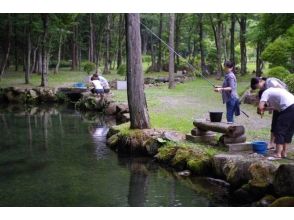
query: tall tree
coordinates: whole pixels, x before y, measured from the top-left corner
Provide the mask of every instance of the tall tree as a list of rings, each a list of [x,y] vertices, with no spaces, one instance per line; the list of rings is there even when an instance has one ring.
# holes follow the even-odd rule
[[[240,44],[241,62],[241,68],[240,72],[242,75],[246,74],[247,70],[247,56],[246,43],[246,39],[247,21],[247,15],[245,14],[241,14],[240,17],[237,17],[240,27]]]
[[[41,86],[45,87],[48,86],[47,66],[47,44],[48,32],[49,18],[49,14],[45,13],[40,15],[43,23],[43,31],[42,48],[42,63],[41,80]]]
[[[31,27],[32,19],[30,14],[29,16],[29,23],[27,29],[27,58],[25,74],[25,84],[29,84],[29,78],[31,71]]]
[[[6,25],[6,30],[7,35],[4,47],[5,48],[4,55],[2,62],[0,64],[1,64],[0,69],[0,81],[4,73],[7,66],[7,64],[9,57],[11,46],[12,28],[12,24],[11,15],[9,14],[8,13],[8,17]]]
[[[198,14],[198,19],[199,35],[199,45],[201,61],[201,68],[202,74],[206,73],[207,72],[206,70],[205,57],[203,41],[203,14]]]
[[[158,44],[158,49],[157,53],[158,51],[157,64],[157,70],[159,73],[162,69],[162,43],[159,39]],[[159,27],[158,36],[161,40],[162,38],[162,32],[163,26],[162,28],[163,19],[163,15],[164,14],[160,13],[159,23]]]
[[[117,61],[117,69],[121,66],[122,62],[122,46],[123,36],[124,28],[123,21],[124,23],[123,16],[124,15],[120,14],[119,19],[119,27],[118,40],[118,44]]]
[[[107,14],[107,19],[106,30],[105,43],[106,47],[104,57],[105,61],[104,59],[104,69],[103,73],[105,74],[109,74],[110,72],[110,68],[109,64],[110,58],[110,33],[111,29],[110,31],[111,14]]]
[[[235,27],[236,19],[235,14],[232,13],[230,17],[231,21],[230,34],[230,61],[232,61],[235,65]]]
[[[139,14],[125,14],[126,28],[126,39],[127,45],[126,49],[127,55],[127,88],[128,102],[130,113],[130,117],[131,129],[141,129],[150,128],[149,114],[148,113],[146,99],[144,92],[144,80],[142,68],[141,47],[140,24],[140,19]]]
[[[175,87],[174,76],[174,65],[175,67],[174,58],[174,52],[172,48],[174,48],[174,34],[175,18],[175,14],[171,13],[173,14],[170,14],[169,23],[169,47],[170,45],[169,52],[169,89],[171,89]]]

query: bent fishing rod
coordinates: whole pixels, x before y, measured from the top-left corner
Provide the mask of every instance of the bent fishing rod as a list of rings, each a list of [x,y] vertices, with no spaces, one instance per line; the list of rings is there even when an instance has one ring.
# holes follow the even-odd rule
[[[184,60],[193,71],[196,71],[196,68],[187,61],[186,58],[185,58],[175,51],[174,48],[173,48],[169,45],[153,32],[153,31],[140,21],[139,20],[139,24],[143,26],[146,29],[159,40],[167,47],[176,55]],[[212,86],[215,88],[217,88],[219,87],[215,85],[209,80],[200,72],[200,76]],[[249,115],[242,110],[240,110],[245,116],[249,118]]]
[[[175,54],[179,57],[183,59],[188,65],[191,69],[192,67],[193,72],[196,71],[196,68],[187,61],[186,62],[186,58],[185,58],[175,51],[174,48],[173,48],[164,41],[158,36],[150,29],[145,25],[141,22],[139,20],[139,23],[153,35],[159,40]],[[217,86],[216,86],[209,80],[200,72],[200,76],[205,80],[212,86],[215,88],[217,88]]]

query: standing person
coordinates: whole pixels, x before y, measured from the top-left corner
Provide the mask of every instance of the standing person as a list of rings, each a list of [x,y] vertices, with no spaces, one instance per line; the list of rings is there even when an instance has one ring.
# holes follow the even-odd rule
[[[255,77],[251,79],[251,89],[254,90],[258,89],[260,90],[264,90],[270,88],[278,88],[287,89],[287,85],[285,83],[278,79],[273,77],[268,78],[262,77]],[[270,133],[271,132],[270,136],[270,140],[269,149],[274,149],[275,141],[273,130],[276,124],[276,122],[278,115],[279,112],[275,110],[273,111],[271,127]]]
[[[232,71],[234,67],[233,62],[227,60],[224,64],[225,77],[224,80],[222,87],[217,87],[213,90],[216,92],[220,92],[222,95],[222,99],[224,104],[226,104],[226,114],[227,122],[229,123],[233,123],[234,121],[234,113],[236,116],[240,115],[239,100],[237,92],[237,81],[235,76],[233,72]]]
[[[284,89],[280,88],[270,88],[265,90],[260,90],[259,94],[260,102],[258,108],[258,113],[262,116],[265,110],[266,106],[267,106],[279,112],[276,121],[275,128],[274,126],[273,131],[275,138],[276,148],[276,152],[275,157],[279,158],[287,156],[287,147],[289,143],[291,143],[294,132],[294,97],[291,93]]]
[[[103,87],[104,91],[104,93],[109,93],[110,91],[110,87],[108,82],[106,78],[100,75],[99,74],[97,69],[96,72],[94,75],[96,78],[97,76],[100,81]]]

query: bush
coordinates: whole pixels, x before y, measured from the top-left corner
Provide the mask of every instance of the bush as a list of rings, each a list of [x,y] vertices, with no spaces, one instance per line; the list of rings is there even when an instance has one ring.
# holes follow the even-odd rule
[[[126,64],[122,64],[122,66],[121,64],[117,70],[117,74],[120,75],[125,76],[126,74]]]
[[[89,75],[91,71],[95,70],[96,66],[96,64],[91,62],[86,62],[83,66],[83,70]]]
[[[151,63],[151,56],[147,55],[143,55],[145,56],[142,56],[142,62]]]
[[[290,92],[294,94],[294,74],[289,74],[284,81],[287,85]]]
[[[273,77],[278,78],[282,80],[286,78],[290,73],[287,69],[281,66],[276,66],[278,67],[274,67],[270,69],[269,70],[267,76],[269,77]]]

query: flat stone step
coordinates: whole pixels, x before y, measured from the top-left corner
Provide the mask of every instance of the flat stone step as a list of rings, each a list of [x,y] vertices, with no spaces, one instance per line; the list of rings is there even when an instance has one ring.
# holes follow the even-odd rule
[[[252,143],[250,142],[244,142],[244,143],[228,144],[224,145],[227,146],[229,148],[229,152],[233,152],[248,151],[252,151]]]
[[[205,142],[203,143],[208,143],[215,142],[216,140],[216,134],[214,133],[210,133],[209,135],[195,136],[190,134],[186,134],[186,140],[190,141],[194,143]]]

